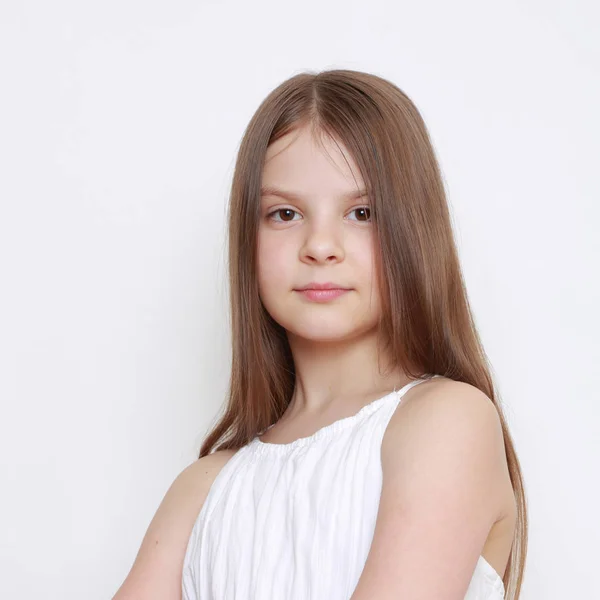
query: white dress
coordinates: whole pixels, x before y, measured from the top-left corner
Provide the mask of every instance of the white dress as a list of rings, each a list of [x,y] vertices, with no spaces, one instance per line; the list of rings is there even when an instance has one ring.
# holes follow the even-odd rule
[[[380,452],[384,431],[401,398],[410,389],[427,378],[412,381],[402,388],[367,404],[357,413],[322,428],[312,435],[284,444],[262,442],[257,436],[228,460],[215,477],[189,538],[184,561],[182,580],[182,600],[349,600],[356,586],[367,558],[373,536],[382,484]],[[480,555],[465,600],[500,600],[504,598],[504,587],[500,574]]]

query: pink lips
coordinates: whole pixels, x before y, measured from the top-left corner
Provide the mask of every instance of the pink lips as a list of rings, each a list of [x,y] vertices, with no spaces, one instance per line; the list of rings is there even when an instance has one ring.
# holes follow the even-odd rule
[[[326,302],[334,299],[346,293],[351,290],[343,289],[329,289],[323,290],[308,289],[304,290],[298,290],[300,293],[310,300],[318,302]]]
[[[304,288],[295,290],[311,301],[320,302],[327,302],[336,298],[351,290],[334,286],[334,284],[310,284]]]

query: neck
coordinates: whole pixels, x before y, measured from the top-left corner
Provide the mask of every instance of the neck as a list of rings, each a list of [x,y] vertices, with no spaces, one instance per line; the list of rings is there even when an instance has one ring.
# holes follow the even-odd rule
[[[377,341],[374,332],[359,339],[340,341],[314,341],[292,335],[288,331],[288,338],[294,361],[296,380],[294,392],[287,413],[291,416],[317,414],[339,402],[345,403],[363,399],[367,402],[408,383],[409,379],[401,369],[388,367],[389,361],[387,356],[378,356]]]

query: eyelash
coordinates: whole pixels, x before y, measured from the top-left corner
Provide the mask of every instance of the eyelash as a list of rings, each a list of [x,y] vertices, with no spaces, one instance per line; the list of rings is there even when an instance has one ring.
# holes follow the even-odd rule
[[[352,212],[365,209],[369,211],[369,217],[367,221],[356,221],[362,223],[367,223],[371,222],[372,218],[371,213],[371,206],[360,206],[349,211]],[[267,214],[267,218],[271,219],[274,214],[284,211],[290,211],[297,214],[299,213],[293,209],[282,207],[284,208],[279,208],[274,210]],[[294,221],[283,221],[272,219],[273,220],[278,223],[289,223]]]

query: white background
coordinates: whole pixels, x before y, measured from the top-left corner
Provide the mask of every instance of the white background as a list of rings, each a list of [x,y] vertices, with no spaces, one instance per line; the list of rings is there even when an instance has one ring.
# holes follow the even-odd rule
[[[370,71],[392,80],[412,98],[428,125],[445,178],[468,289],[484,345],[491,360],[524,472],[530,503],[530,541],[523,600],[587,598],[597,592],[600,534],[599,281],[600,37],[594,2],[507,1],[496,5],[474,1],[316,2],[218,2],[105,0],[101,2],[1,2],[0,13],[0,597],[15,599],[105,600],[111,598],[127,574],[153,514],[174,477],[196,457],[200,443],[222,406],[230,367],[225,247],[225,210],[235,155],[244,127],[263,98],[283,80],[300,71],[340,67]]]

